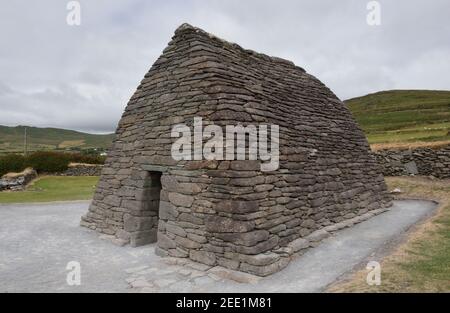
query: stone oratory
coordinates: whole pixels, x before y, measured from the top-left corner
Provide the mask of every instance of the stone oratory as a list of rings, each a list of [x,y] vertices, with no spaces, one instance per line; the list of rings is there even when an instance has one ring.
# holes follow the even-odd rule
[[[245,49],[184,23],[176,31],[171,41],[143,79],[128,103],[119,124],[92,202],[86,215],[82,217],[81,224],[100,233],[113,236],[123,243],[138,246],[154,243],[157,255],[185,258],[212,266],[220,266],[261,276],[269,275],[285,267],[304,239],[349,220],[382,210],[390,205],[391,201],[382,175],[365,137],[346,106],[319,80],[291,62]],[[171,150],[177,138],[172,138],[172,128],[178,124],[193,125],[195,118],[201,118],[204,125],[278,125],[279,166],[275,170],[261,171],[262,160],[175,160]]]

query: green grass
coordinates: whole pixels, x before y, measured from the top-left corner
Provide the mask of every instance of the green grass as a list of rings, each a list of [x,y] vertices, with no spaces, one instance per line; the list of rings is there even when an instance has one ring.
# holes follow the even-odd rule
[[[82,150],[83,149],[95,148],[106,149],[110,146],[114,136],[114,134],[90,134],[69,130],[54,128],[47,128],[27,127],[28,150],[31,151],[46,150],[67,149],[74,148]],[[24,126],[11,127],[5,126],[0,126],[0,153],[23,152],[24,132]]]
[[[408,252],[417,257],[409,262],[401,263],[396,263],[401,269],[411,274],[411,280],[422,289],[427,289],[427,285],[432,281],[435,282],[436,291],[441,292],[450,292],[450,205],[444,208],[446,214],[438,218],[435,222],[437,226],[434,230],[430,231],[430,235],[433,240],[425,240],[414,242]]]
[[[370,143],[429,142],[450,140],[450,91],[414,90],[393,90],[391,91],[385,91],[347,100],[345,102],[360,125],[363,129]]]
[[[450,292],[450,182],[446,180],[433,180],[421,177],[387,177],[386,180],[390,189],[401,188],[403,198],[414,198],[433,199],[439,201],[440,206],[435,216],[426,222],[418,225],[414,232],[410,233],[409,239],[382,260],[381,264],[382,274],[382,282],[380,286],[369,286],[366,282],[367,271],[364,269],[355,273],[348,281],[341,282],[331,287],[329,291],[340,292]]]
[[[87,200],[92,198],[96,185],[98,181],[98,177],[86,177],[84,176],[76,177],[50,176],[46,176],[37,180],[24,191],[8,192],[0,192],[0,203],[14,203],[37,202],[63,201],[72,200]]]

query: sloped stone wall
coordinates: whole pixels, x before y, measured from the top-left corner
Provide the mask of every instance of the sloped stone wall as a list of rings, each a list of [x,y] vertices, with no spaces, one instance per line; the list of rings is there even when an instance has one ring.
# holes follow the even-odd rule
[[[291,62],[253,52],[224,41],[191,26],[183,25],[177,31],[166,49],[147,74],[130,100],[120,122],[89,212],[82,219],[81,224],[102,233],[114,235],[134,245],[155,242],[154,233],[157,232],[157,253],[162,256],[187,257],[195,261],[211,265],[218,265],[264,276],[280,270],[289,263],[288,243],[311,234],[323,228],[390,205],[390,199],[382,176],[363,133],[344,104],[322,83]],[[179,122],[192,125],[194,117],[202,117],[205,122],[220,125],[277,124],[280,128],[280,168],[272,172],[261,172],[259,161],[175,161],[171,156],[171,147],[174,140],[170,135],[172,127]],[[154,200],[155,171],[160,173],[161,188],[157,216],[148,204]],[[130,219],[132,227],[127,226]]]
[[[430,175],[441,179],[450,178],[450,145],[438,148],[420,148],[405,150],[382,150],[374,152],[374,154],[383,171],[383,175],[388,176],[421,175],[430,176]]]

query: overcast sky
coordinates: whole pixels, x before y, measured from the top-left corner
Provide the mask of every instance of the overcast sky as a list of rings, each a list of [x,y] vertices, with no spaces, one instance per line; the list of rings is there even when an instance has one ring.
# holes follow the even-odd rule
[[[113,132],[126,103],[142,78],[170,40],[175,29],[184,22],[190,23],[229,41],[235,42],[246,48],[291,60],[327,84],[342,100],[386,89],[450,89],[450,0],[381,1],[381,26],[369,26],[366,19],[368,13],[366,0],[293,0],[265,1],[259,0],[181,1],[117,0],[81,0],[81,26],[69,26],[66,21],[68,0],[47,0],[31,1],[15,0],[0,2],[0,125],[30,125],[44,127],[58,127],[91,132]]]

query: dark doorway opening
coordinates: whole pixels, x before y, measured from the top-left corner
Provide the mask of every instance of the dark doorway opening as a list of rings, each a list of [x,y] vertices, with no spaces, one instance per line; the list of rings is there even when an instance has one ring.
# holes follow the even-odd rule
[[[151,216],[155,216],[158,220],[159,218],[159,213],[160,195],[162,187],[161,184],[161,180],[162,172],[150,171],[149,174],[148,194],[147,211],[152,212]],[[156,222],[156,229],[157,227],[157,220]]]
[[[130,231],[131,233],[130,240],[131,246],[140,246],[156,242],[158,229],[159,219],[160,193],[162,188],[161,183],[161,178],[162,172],[152,171],[148,171],[146,175],[144,190],[144,196],[142,199],[142,208],[138,214],[133,216],[133,218],[130,223],[125,223],[125,230]]]

